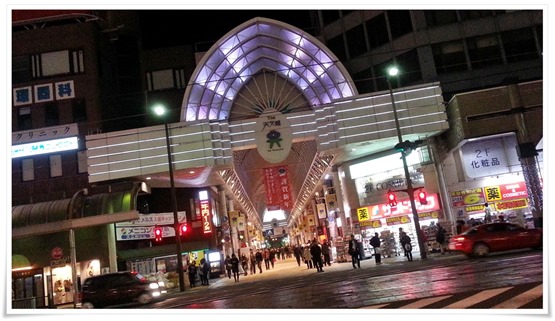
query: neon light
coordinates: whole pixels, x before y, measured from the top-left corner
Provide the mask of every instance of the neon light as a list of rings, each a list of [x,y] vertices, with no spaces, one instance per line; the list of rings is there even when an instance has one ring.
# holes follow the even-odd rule
[[[71,137],[69,138],[64,138],[60,139],[37,142],[12,146],[12,150],[11,154],[13,158],[23,157],[37,155],[51,153],[78,149],[78,137]]]

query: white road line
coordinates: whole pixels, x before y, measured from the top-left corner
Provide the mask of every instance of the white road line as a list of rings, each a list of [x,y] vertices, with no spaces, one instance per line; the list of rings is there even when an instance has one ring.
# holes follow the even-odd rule
[[[385,306],[389,305],[391,303],[385,303],[387,304],[383,304],[371,306],[360,308],[363,309],[378,309]]]
[[[505,291],[514,287],[506,287],[502,288],[482,291],[461,301],[458,301],[450,305],[445,307],[446,308],[459,309],[463,309],[473,305],[481,302]]]
[[[498,309],[513,309],[518,308],[522,306],[543,295],[543,285],[541,284],[515,297],[508,300],[497,305],[492,307],[493,309],[497,308]]]
[[[407,305],[398,308],[403,309],[418,309],[423,307],[429,305],[447,298],[451,297],[453,295],[445,295],[447,296],[432,297],[419,300]]]

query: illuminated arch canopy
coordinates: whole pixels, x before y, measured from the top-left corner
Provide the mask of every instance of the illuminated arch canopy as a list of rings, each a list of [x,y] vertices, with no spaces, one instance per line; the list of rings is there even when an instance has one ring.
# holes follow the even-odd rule
[[[260,71],[270,71],[278,74],[296,87],[311,106],[316,107],[341,98],[350,97],[357,94],[351,78],[335,55],[314,37],[297,28],[279,21],[257,17],[238,26],[225,35],[207,52],[198,65],[191,78],[192,81],[186,89],[181,110],[181,121],[210,120],[221,120],[228,119],[235,99],[243,86]]]

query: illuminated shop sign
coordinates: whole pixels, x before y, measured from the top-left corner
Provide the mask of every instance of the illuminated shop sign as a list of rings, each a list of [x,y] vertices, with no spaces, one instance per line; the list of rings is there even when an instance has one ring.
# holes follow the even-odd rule
[[[78,149],[78,137],[71,137],[69,138],[65,138],[31,143],[16,145],[12,146],[12,158],[24,157],[37,155],[58,152]]]
[[[384,218],[401,216],[406,215],[412,215],[412,209],[409,198],[402,200],[398,200],[396,208],[391,208],[388,203],[384,203],[358,208],[357,211],[359,222]],[[421,205],[416,199],[415,203],[416,207],[418,213],[437,211],[440,209],[437,194],[433,194],[426,197],[427,203],[426,205]]]
[[[526,199],[516,199],[518,200],[504,201],[495,203],[495,208],[496,206],[497,211],[512,210],[524,208],[528,207],[528,204]]]
[[[212,232],[210,220],[210,207],[209,200],[201,200],[200,203],[200,209],[202,220],[202,224],[203,234],[207,234]]]
[[[397,225],[406,224],[410,223],[411,221],[410,217],[407,215],[401,215],[403,216],[390,217],[386,218],[386,224],[389,226]]]
[[[484,188],[486,198],[486,202],[491,202],[503,200],[518,199],[524,198],[528,197],[528,195],[525,182],[516,182],[518,183],[505,184],[497,186],[490,186]]]
[[[473,189],[468,189],[456,191],[451,192],[451,200],[453,207],[459,207],[471,205],[476,204],[483,204],[485,201],[484,193],[482,188],[471,188]]]

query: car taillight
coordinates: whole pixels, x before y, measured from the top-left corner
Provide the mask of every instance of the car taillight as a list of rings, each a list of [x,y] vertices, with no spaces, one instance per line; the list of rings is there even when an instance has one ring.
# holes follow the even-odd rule
[[[461,242],[465,240],[465,237],[463,236],[460,236],[456,237],[452,237],[451,240],[453,242]]]

